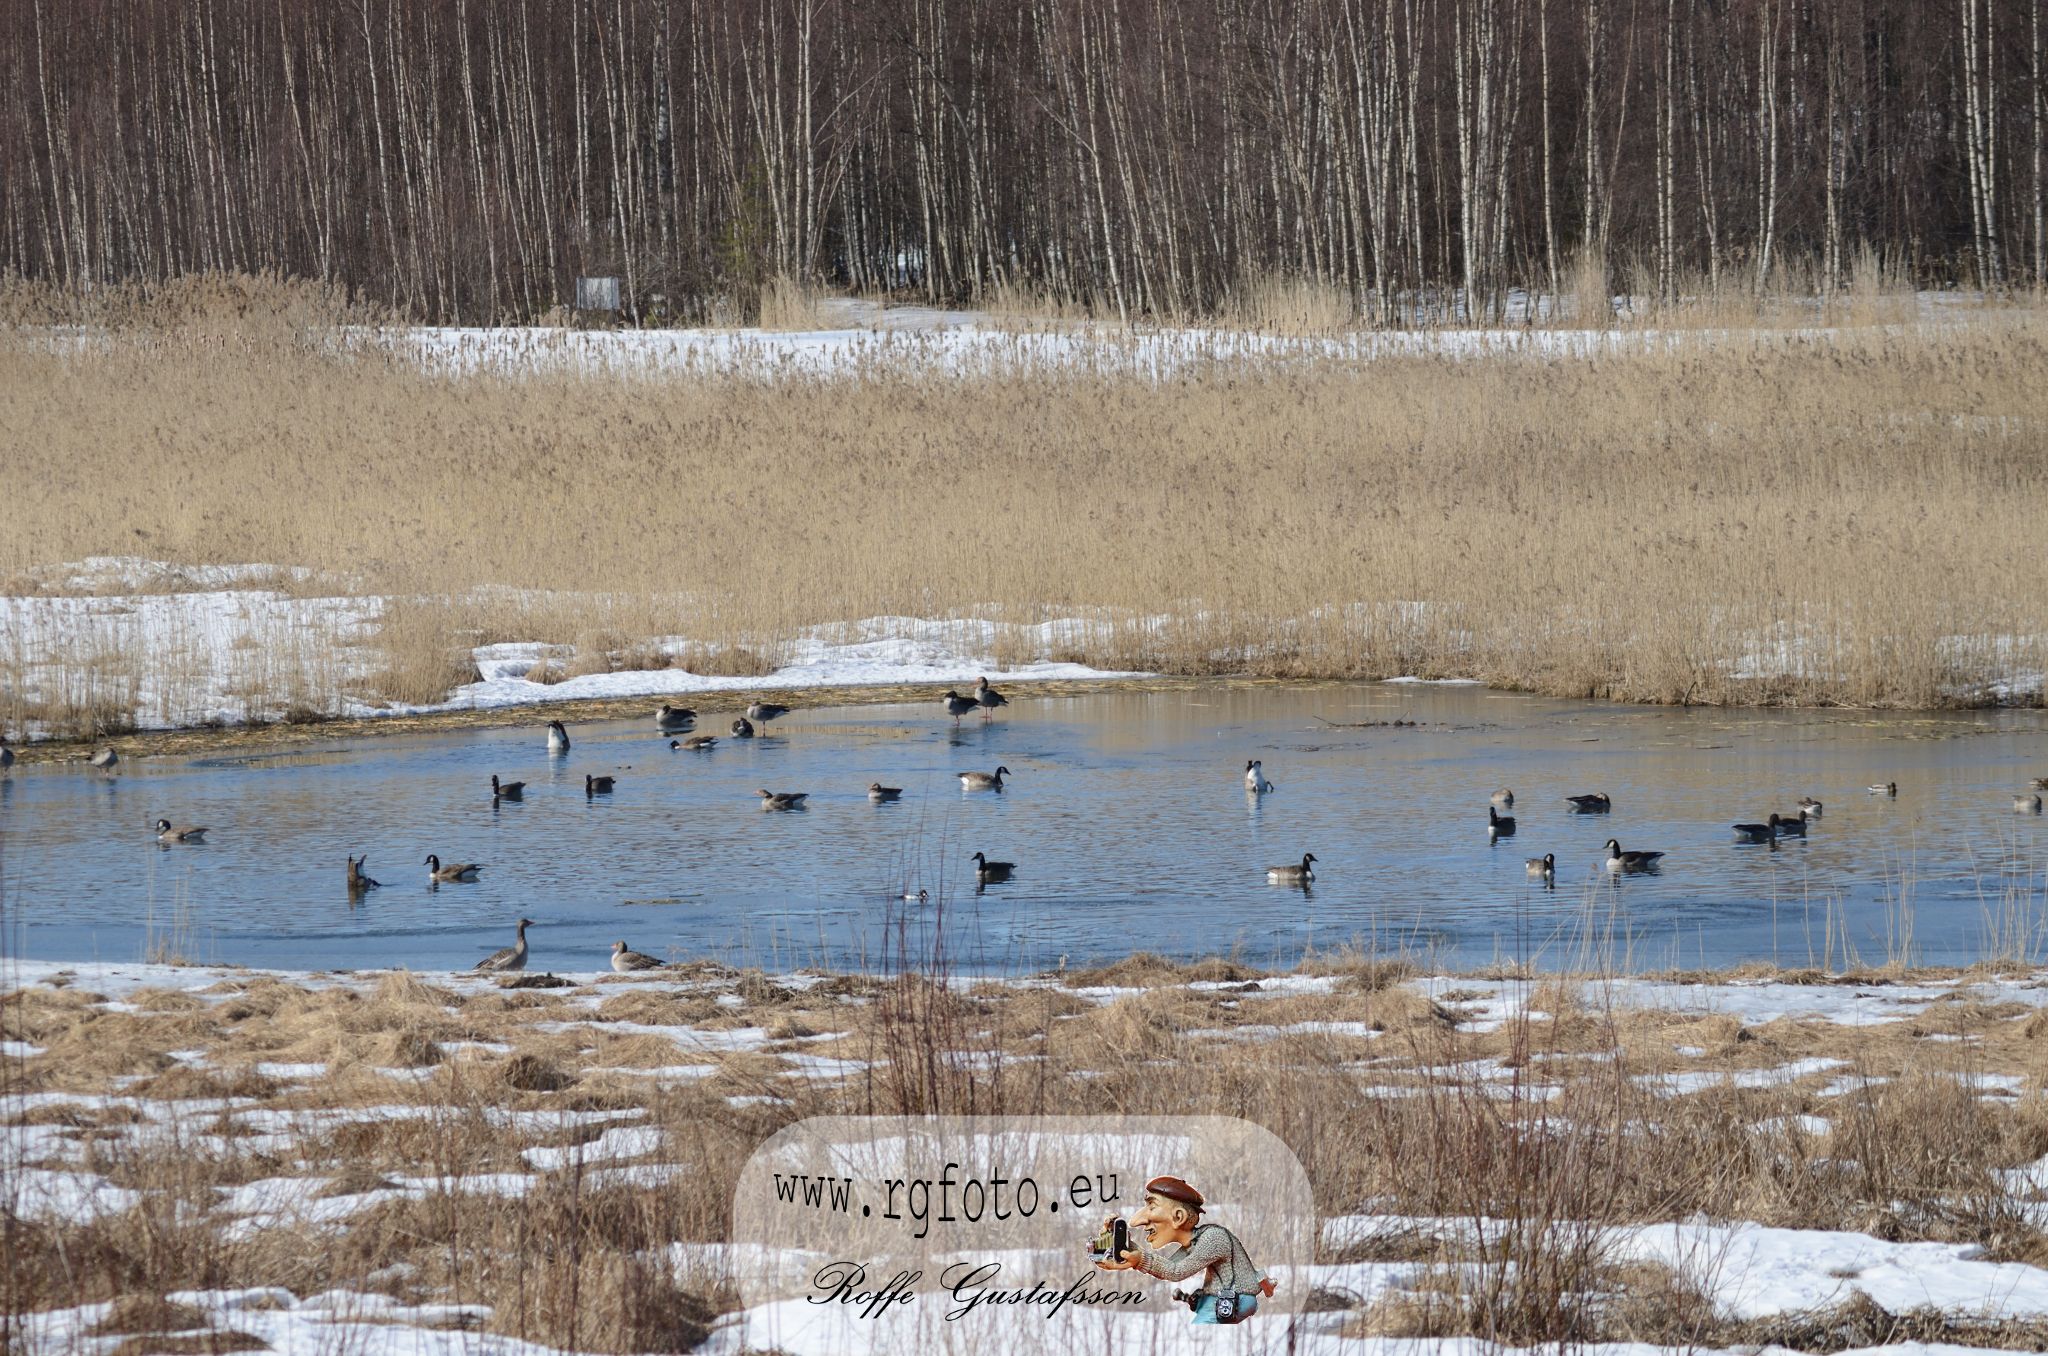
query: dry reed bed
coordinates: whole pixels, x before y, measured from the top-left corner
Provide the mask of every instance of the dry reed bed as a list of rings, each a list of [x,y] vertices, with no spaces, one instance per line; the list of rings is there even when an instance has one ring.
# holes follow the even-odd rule
[[[347,1288],[414,1304],[458,1304],[494,1331],[586,1351],[685,1350],[736,1297],[692,1245],[724,1238],[732,1189],[746,1152],[781,1126],[809,1113],[1232,1114],[1265,1124],[1294,1148],[1325,1214],[1411,1217],[1411,1224],[1329,1238],[1322,1261],[1414,1261],[1413,1283],[1374,1305],[1323,1293],[1359,1333],[1476,1335],[1518,1342],[1623,1337],[1706,1344],[1769,1340],[1832,1351],[1824,1335],[1860,1322],[1878,1338],[1924,1330],[1932,1318],[1855,1312],[1743,1327],[1717,1314],[1706,1278],[1614,1259],[1601,1241],[1608,1226],[1694,1216],[1979,1244],[1995,1258],[2048,1262],[2041,1207],[2027,1208],[1999,1177],[2048,1153],[2043,1009],[1963,982],[1893,1023],[1767,1022],[1619,1004],[1601,982],[1519,981],[1505,1010],[1499,983],[1417,985],[1404,965],[1337,956],[1277,980],[1223,960],[1188,966],[1138,956],[1100,973],[967,985],[912,975],[775,977],[699,965],[640,981],[510,990],[398,974],[319,987],[252,975],[203,989],[144,988],[111,1005],[77,987],[25,985],[0,996],[0,1036],[43,1051],[0,1061],[10,1114],[8,1167],[68,1166],[138,1195],[125,1209],[64,1219],[0,1210],[9,1235],[7,1313],[111,1300],[144,1307],[181,1290],[279,1285],[299,1296]],[[2033,1341],[2036,1330],[1948,1318],[1963,1340]],[[1728,1082],[1669,1096],[1658,1075],[1726,1073]],[[312,1178],[271,1213],[228,1193],[284,1190]],[[1906,975],[1811,977],[1882,992]],[[600,1164],[619,1132],[656,1134],[624,1148],[625,1167]],[[1984,1096],[1999,1073],[2018,1079],[2014,1095]],[[1827,1117],[1826,1133],[1800,1128],[1800,1115]]]
[[[95,554],[291,565],[390,600],[370,693],[429,701],[468,675],[466,647],[494,639],[566,643],[596,667],[628,662],[647,636],[680,636],[766,664],[804,627],[880,615],[1092,622],[1051,657],[1167,673],[1355,677],[1458,674],[1537,691],[1665,702],[1812,702],[1927,707],[2039,693],[2048,557],[2028,546],[2048,512],[2048,317],[2031,309],[1976,313],[1968,324],[1726,338],[1598,359],[1388,358],[1365,363],[1222,364],[1158,382],[1052,370],[951,380],[868,365],[841,379],[433,378],[375,353],[344,354],[294,305],[191,305],[107,347],[57,354],[15,332],[0,343],[0,578]],[[146,674],[164,658],[146,653],[80,659]]]

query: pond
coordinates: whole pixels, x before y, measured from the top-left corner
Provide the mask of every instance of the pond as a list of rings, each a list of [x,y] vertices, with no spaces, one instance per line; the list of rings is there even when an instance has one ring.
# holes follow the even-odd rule
[[[2048,823],[2011,808],[2030,778],[2048,773],[2048,720],[2035,710],[1913,714],[1615,707],[1431,684],[1255,685],[1221,683],[1035,700],[1021,687],[994,720],[953,720],[932,703],[799,710],[750,741],[728,736],[732,711],[705,708],[695,732],[721,736],[708,752],[676,752],[647,719],[576,726],[568,754],[549,756],[542,727],[350,739],[282,752],[127,760],[113,776],[74,767],[16,767],[0,784],[0,888],[6,953],[50,960],[136,960],[153,953],[280,968],[461,968],[511,940],[514,920],[531,917],[532,969],[601,970],[615,938],[655,956],[765,966],[887,966],[940,949],[959,970],[1002,974],[1095,964],[1141,950],[1288,966],[1306,951],[1353,947],[1466,969],[1509,960],[1546,968],[1875,963],[1897,956],[1934,964],[2048,951]],[[1729,825],[1795,811],[1803,794],[1825,805],[1806,838],[1743,846]],[[1666,853],[1660,873],[1616,877],[1603,868],[1607,839]],[[476,883],[429,885],[426,854],[485,865]],[[1513,789],[1516,835],[1489,838],[1489,795]],[[205,842],[162,845],[150,826],[159,818],[209,827]],[[1268,883],[1266,867],[1317,856],[1311,887]],[[381,889],[350,897],[345,856],[364,852]],[[1011,881],[977,887],[973,852],[1017,864]],[[1011,770],[1003,792],[963,791],[956,772]],[[763,811],[756,789],[809,793],[801,810]],[[1565,795],[1609,793],[1611,813],[1572,814]],[[490,775],[528,783],[523,801],[492,801]],[[1246,759],[1260,758],[1276,790],[1246,794]],[[1524,869],[1545,852],[1556,856],[1554,889]],[[612,795],[586,796],[586,773],[617,777]],[[904,788],[895,804],[869,800],[872,781]]]

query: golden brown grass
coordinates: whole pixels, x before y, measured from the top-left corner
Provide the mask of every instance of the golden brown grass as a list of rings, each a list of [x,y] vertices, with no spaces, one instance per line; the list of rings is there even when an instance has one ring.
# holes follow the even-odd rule
[[[1180,674],[1307,676],[1467,675],[1541,692],[1652,701],[1932,706],[1986,700],[1995,683],[2048,667],[2048,556],[2026,547],[2048,514],[2048,317],[2029,309],[1976,312],[1963,326],[1847,329],[1825,339],[1759,330],[1573,359],[1390,357],[1359,364],[1225,361],[1164,382],[1079,371],[939,378],[872,363],[848,380],[431,377],[372,348],[346,351],[283,300],[260,306],[236,293],[239,307],[188,300],[176,323],[127,314],[113,342],[53,354],[37,330],[0,339],[0,501],[9,504],[0,578],[93,553],[304,566],[390,603],[371,691],[417,702],[467,675],[467,648],[498,639],[573,644],[582,669],[645,662],[649,637],[681,637],[697,646],[686,662],[746,672],[777,661],[803,629],[867,616],[980,617],[1002,625],[997,652]],[[111,656],[78,655],[64,712],[30,710],[18,637],[0,637],[0,723],[39,717],[108,729],[134,701],[135,676],[172,662],[138,637]],[[1016,628],[1059,617],[1087,622],[1049,644]],[[278,692],[276,708],[331,709],[339,694]],[[1887,295],[1874,260],[1849,297]]]

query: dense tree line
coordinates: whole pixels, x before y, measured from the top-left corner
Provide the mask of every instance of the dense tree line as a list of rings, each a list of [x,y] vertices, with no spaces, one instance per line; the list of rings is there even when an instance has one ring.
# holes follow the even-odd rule
[[[1043,290],[1130,315],[1195,313],[1265,275],[1301,276],[1347,289],[1368,318],[1414,296],[1460,299],[1483,313],[1514,287],[1556,289],[1582,256],[1629,263],[1652,291],[1767,282],[1792,267],[1830,287],[1872,250],[1926,280],[2013,287],[2043,280],[2044,0],[6,0],[0,22],[0,269],[74,285],[203,270],[275,271],[330,280],[422,316],[470,321],[531,316],[561,301],[576,273],[618,273],[634,310],[692,317],[747,304],[770,276],[817,279],[968,301],[1004,285]]]

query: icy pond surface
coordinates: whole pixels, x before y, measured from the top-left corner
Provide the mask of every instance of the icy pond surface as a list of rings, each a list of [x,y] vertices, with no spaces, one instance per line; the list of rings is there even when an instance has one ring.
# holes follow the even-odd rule
[[[550,758],[540,728],[354,739],[287,752],[125,761],[112,777],[81,767],[16,767],[0,784],[0,884],[5,952],[47,960],[137,960],[153,947],[192,959],[285,967],[462,967],[511,939],[513,920],[532,917],[532,968],[591,971],[619,937],[652,955],[773,966],[880,964],[941,942],[960,968],[1003,973],[1096,963],[1140,950],[1290,964],[1306,949],[1354,944],[1468,968],[1517,957],[1543,966],[1879,963],[1899,949],[1928,964],[2048,948],[2048,820],[2012,812],[2013,796],[2048,769],[2048,719],[2035,710],[1919,715],[1627,708],[1526,698],[1471,687],[1401,684],[1229,686],[1033,700],[1023,688],[992,723],[971,715],[956,728],[936,703],[797,711],[751,742],[728,737],[731,710],[704,704],[695,731],[721,737],[708,753],[673,752],[647,719],[574,727],[571,753]],[[1729,825],[1795,811],[1802,794],[1825,804],[1808,837],[1774,848],[1734,843]],[[1607,838],[1668,854],[1661,875],[1613,878],[1601,867]],[[424,856],[485,864],[479,882],[429,888]],[[1264,869],[1310,852],[1320,860],[1311,890],[1268,884]],[[1513,789],[1517,835],[1489,844],[1488,797]],[[347,854],[364,851],[381,888],[352,901],[343,884]],[[160,846],[150,825],[159,818],[210,827],[205,843]],[[1018,864],[1014,880],[977,891],[971,853]],[[1006,792],[963,792],[956,772],[1010,768]],[[1570,814],[1562,797],[1601,790],[1614,798],[1609,815]],[[754,792],[807,791],[806,809],[764,813]],[[492,804],[491,774],[528,783],[524,801]],[[1278,789],[1248,797],[1242,769],[1255,756]],[[1556,889],[1527,876],[1525,858],[1555,853]],[[874,804],[865,790],[872,781],[905,788],[900,803]],[[587,773],[618,777],[613,795],[585,797]],[[1864,790],[1895,780],[1897,799]]]

